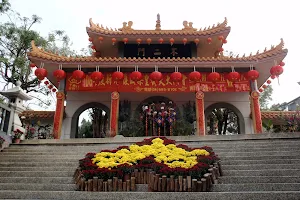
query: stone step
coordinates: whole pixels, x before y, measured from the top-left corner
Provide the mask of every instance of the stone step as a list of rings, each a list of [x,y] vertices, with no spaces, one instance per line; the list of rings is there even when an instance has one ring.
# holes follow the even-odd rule
[[[84,158],[84,154],[82,155],[66,155],[62,154],[50,155],[44,156],[46,155],[29,155],[27,154],[22,156],[16,155],[1,155],[0,153],[0,158],[1,162],[2,160],[4,161],[8,159],[16,159],[20,160],[25,159],[23,160],[30,159],[60,159],[58,160],[65,159],[69,159],[67,160],[73,159],[78,160]]]
[[[75,172],[76,167],[77,169],[78,164],[76,165],[75,163],[75,165],[71,165],[67,167],[56,166],[48,167],[50,166],[38,167],[22,167],[24,166],[20,167],[0,167],[0,171],[69,171],[70,169],[74,169]]]
[[[44,183],[51,184],[73,184],[74,182],[73,178],[69,177],[0,177],[0,183],[37,183],[46,184]]]
[[[32,171],[0,171],[0,177],[67,177],[69,178],[73,176],[74,172],[74,170],[70,170],[68,171]]]
[[[22,162],[16,161],[6,162],[0,161],[0,167],[13,167],[17,166],[30,167],[41,167],[46,166],[44,167],[50,166],[54,166],[59,167],[59,166],[63,167],[76,166],[78,165],[78,161],[62,162],[64,161],[56,162],[40,162],[42,161],[36,162]]]
[[[49,157],[35,158],[37,157],[27,158],[9,158],[11,157],[4,158],[0,158],[0,162],[40,162],[38,161],[47,162],[73,162],[78,161],[78,160],[83,158],[84,157],[70,158],[62,158],[56,157],[54,158],[50,156]]]
[[[257,155],[262,156],[287,156],[285,155],[294,156],[300,156],[300,151],[269,151],[255,152],[251,152],[251,150],[248,151],[250,152],[228,152],[222,151],[224,152],[216,151],[214,152],[220,156],[220,157],[231,156],[248,156],[257,157]]]
[[[260,170],[228,170],[224,171],[224,176],[300,176],[300,169],[262,169]]]
[[[159,200],[163,199],[165,200],[184,199],[197,200],[201,197],[201,200],[241,200],[249,199],[278,200],[300,200],[300,191],[271,191],[249,192],[202,192],[204,193],[194,192],[183,193],[177,192],[137,192],[91,192],[69,191],[26,191],[4,190],[0,190],[0,198],[4,198],[19,199],[21,198],[26,199],[100,199],[113,200],[117,199],[128,200]]]
[[[300,183],[300,177],[298,176],[222,176],[221,178],[220,176],[219,183],[222,184],[234,184],[253,183]]]
[[[296,159],[300,157],[297,155],[277,155],[279,156],[275,155],[258,155],[256,156],[222,156],[221,159],[225,161],[229,160],[233,161],[231,160],[262,160],[271,159],[269,160],[278,159],[288,160],[291,159]]]
[[[223,160],[221,157],[221,161],[222,165],[242,165],[259,164],[272,164],[276,165],[277,164],[298,164],[300,163],[300,159],[273,159],[257,160]]]
[[[300,164],[275,164],[277,165],[271,164],[250,164],[248,165],[222,165],[222,169],[225,170],[247,170],[264,169],[300,169]]]
[[[243,184],[239,183],[241,184],[217,184],[213,185],[213,187],[212,191],[215,192],[232,192],[251,191],[300,191],[300,183],[251,183]]]
[[[38,183],[0,183],[0,190],[17,190],[36,191],[73,191],[77,188],[75,188],[75,184],[50,184],[44,183],[46,184]]]

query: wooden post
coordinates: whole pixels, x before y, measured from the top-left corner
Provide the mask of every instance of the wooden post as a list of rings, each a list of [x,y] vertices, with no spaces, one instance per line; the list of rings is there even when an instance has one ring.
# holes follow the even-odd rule
[[[158,181],[158,192],[161,192],[162,190],[162,178],[159,178]]]
[[[218,164],[220,176],[223,176],[223,173],[221,165],[221,161],[218,161],[217,164]]]
[[[108,191],[111,192],[113,187],[112,184],[112,179],[108,179],[107,183],[108,187]]]
[[[192,179],[192,191],[195,192],[197,191],[197,179]]]
[[[131,191],[136,191],[135,178],[136,177],[131,177]]]
[[[167,192],[170,192],[170,178],[167,178],[166,189]]]
[[[170,178],[170,191],[173,192],[175,191],[175,184],[174,179],[174,175],[171,175]]]
[[[198,192],[202,192],[202,186],[203,188],[202,183],[201,181],[197,181],[197,190]]]
[[[213,168],[211,168],[207,170],[211,173],[211,176],[212,184],[216,184],[216,180],[217,181],[215,176],[215,172],[214,172]]]
[[[85,181],[85,187],[84,185],[85,191],[88,191],[88,181]]]
[[[208,173],[206,173],[205,175],[204,173],[204,177],[206,180],[206,191],[210,191],[211,185],[211,181]]]
[[[192,176],[187,176],[187,191],[190,192],[191,192],[192,188],[191,185],[191,180],[192,182],[191,177]]]
[[[134,175],[136,179],[136,184],[139,184],[138,171],[138,169],[135,169],[134,171]]]
[[[123,190],[124,192],[128,190],[127,189],[126,182],[123,182]]]
[[[118,191],[122,191],[123,187],[122,183],[122,179],[118,179]]]
[[[148,182],[148,172],[146,170],[144,173],[144,184],[147,184]]]
[[[131,185],[130,183],[130,180],[126,180],[126,191],[128,191],[129,193]]]
[[[201,91],[197,91],[196,94],[196,116],[197,128],[197,132],[199,136],[204,135],[205,135],[205,123],[204,106],[204,93]]]
[[[85,191],[85,179],[83,178],[81,178],[81,184],[80,189],[81,191]]]
[[[202,191],[205,192],[207,191],[207,183],[205,178],[203,178],[201,179],[202,185]]]
[[[141,169],[139,175],[140,173],[140,183],[143,184],[144,184],[144,171],[145,170]]]
[[[98,179],[98,191],[103,191],[103,179]]]
[[[117,177],[113,177],[113,191],[117,191],[118,182],[118,178]]]
[[[159,174],[156,174],[155,176],[154,187],[154,191],[158,191],[158,184],[159,178]]]
[[[111,93],[111,101],[110,118],[110,136],[113,137],[117,135],[118,129],[118,125],[119,107],[119,97],[120,97],[118,92],[116,91],[115,91]]]
[[[162,178],[162,190],[160,191],[165,192],[166,191],[167,177],[168,176],[163,175]]]
[[[187,179],[185,178],[183,178],[183,185],[182,183],[183,187],[183,191],[186,192],[187,190]]]
[[[183,183],[182,180],[183,182],[183,177],[182,176],[178,176],[179,188],[179,192],[182,192],[183,190]]]
[[[94,192],[98,191],[98,177],[93,177],[93,190]]]
[[[108,183],[109,182],[105,181],[103,183],[103,191],[106,192],[108,191]]]
[[[175,178],[174,181],[174,188],[175,192],[178,192],[179,190],[179,185],[178,178]]]
[[[88,182],[88,191],[93,191],[93,179],[89,179]]]

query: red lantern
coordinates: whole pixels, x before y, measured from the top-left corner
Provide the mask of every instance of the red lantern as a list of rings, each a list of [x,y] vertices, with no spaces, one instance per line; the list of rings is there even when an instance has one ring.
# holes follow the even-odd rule
[[[262,93],[263,91],[262,87],[261,89],[260,87],[259,92]]]
[[[54,92],[58,91],[54,88],[52,90],[52,92],[56,93]]]
[[[148,38],[146,41],[149,46],[152,40],[151,39],[151,38]]]
[[[175,40],[172,38],[170,39],[170,43],[172,46]]]
[[[49,85],[48,88],[51,90],[53,87],[53,85]]]
[[[127,44],[128,40],[128,38],[124,38],[123,40],[124,44]]]
[[[219,73],[217,72],[212,72],[207,76],[209,77],[207,77],[209,81],[214,82],[215,82],[219,81],[221,77]]]
[[[197,46],[200,41],[198,38],[197,38],[195,39],[194,40],[194,41]]]
[[[189,76],[189,80],[193,81],[194,82],[199,82],[201,79],[201,73],[197,71],[194,71],[190,73]]]
[[[40,81],[44,79],[48,74],[47,70],[43,68],[38,68],[35,70],[35,74]]]
[[[160,44],[162,44],[164,40],[161,38],[158,40]]]
[[[273,75],[272,74],[271,79],[275,79],[277,77]]]
[[[222,41],[223,44],[226,44],[227,42],[226,38],[225,40],[224,38]]]
[[[155,71],[150,74],[150,79],[154,81],[160,81],[162,78],[162,73],[158,71]]]
[[[223,52],[224,50],[221,46],[218,50],[219,52]]]
[[[240,74],[237,72],[231,72],[227,75],[227,79],[232,82],[235,82],[239,80],[240,78]]]
[[[182,74],[179,72],[173,72],[170,76],[171,80],[175,82],[178,82],[182,80]]]
[[[66,74],[64,70],[60,69],[57,70],[56,69],[53,73],[54,78],[55,77],[58,82],[59,82],[65,78],[66,76]]]
[[[280,66],[285,66],[285,64],[282,60],[280,63]]]
[[[89,37],[89,41],[92,42],[93,40],[93,38]]]
[[[113,80],[118,81],[119,81],[123,80],[124,76],[124,74],[123,73],[119,71],[115,71],[112,75]]]
[[[140,44],[142,40],[141,40],[139,37],[136,41],[138,45]]]
[[[207,38],[208,45],[209,44],[211,44],[212,40],[213,39],[209,37],[210,38]]]
[[[130,74],[130,79],[134,81],[138,81],[142,79],[142,73],[138,71],[135,71]]]
[[[188,40],[185,38],[182,40],[184,45],[186,44]]]
[[[93,45],[90,47],[95,50],[97,48]]]
[[[253,81],[259,78],[259,72],[256,70],[251,70],[247,72],[247,76],[248,80],[252,80]]]
[[[267,83],[270,84],[271,84],[271,80],[267,80]]]
[[[102,80],[104,76],[103,75],[102,73],[98,71],[94,71],[93,73],[92,71],[91,78],[92,80],[96,82],[98,82]]]
[[[72,77],[77,80],[78,80],[78,81],[83,79],[85,76],[84,72],[80,70],[76,70],[72,73]]]
[[[45,81],[44,84],[47,85],[49,84],[49,81]]]
[[[32,68],[36,67],[36,64],[32,63],[30,63],[30,67]]]
[[[101,44],[104,39],[103,37],[99,37],[98,39],[100,42]]]
[[[267,85],[266,85],[261,86],[265,89],[266,87],[267,89]]]
[[[112,38],[112,45],[114,45],[117,40],[115,39],[117,38]]]
[[[271,75],[276,76],[277,77],[283,73],[283,67],[279,65],[275,65],[277,66],[273,66],[270,70]]]
[[[222,41],[224,40],[224,36],[220,35],[222,36],[218,36],[218,39]]]

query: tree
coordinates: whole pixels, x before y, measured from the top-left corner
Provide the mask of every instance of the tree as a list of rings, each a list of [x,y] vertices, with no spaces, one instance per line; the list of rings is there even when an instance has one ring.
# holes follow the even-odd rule
[[[270,110],[273,111],[283,111],[285,107],[286,103],[287,102],[285,102],[281,104],[279,103],[271,105]]]
[[[76,52],[70,49],[71,43],[69,38],[63,31],[57,30],[50,33],[45,37],[41,36],[37,31],[33,30],[33,26],[41,22],[41,18],[35,15],[30,18],[19,16],[21,15],[8,9],[10,5],[7,0],[3,0],[1,4],[0,12],[5,13],[9,20],[4,23],[0,23],[0,70],[1,76],[5,83],[5,87],[11,84],[16,85],[17,80],[21,81],[21,88],[29,93],[37,93],[40,95],[30,95],[47,105],[52,101],[48,98],[46,99],[41,98],[41,95],[48,95],[50,90],[44,85],[40,85],[38,80],[29,67],[29,61],[27,55],[31,47],[31,41],[34,40],[36,45],[39,46],[48,51],[63,55],[70,55],[74,56]],[[60,46],[56,45],[60,43]]]
[[[271,100],[272,102],[272,96],[273,90],[272,86],[269,86],[261,93],[259,101],[260,102],[260,106],[262,110],[266,110],[268,109],[268,105]]]
[[[81,124],[79,127],[78,132],[78,137],[81,138],[91,138],[93,137],[93,133],[92,124],[91,122],[84,119],[82,119]]]

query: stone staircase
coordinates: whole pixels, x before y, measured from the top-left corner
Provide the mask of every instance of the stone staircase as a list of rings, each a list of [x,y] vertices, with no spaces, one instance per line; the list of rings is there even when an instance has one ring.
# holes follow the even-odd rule
[[[220,184],[214,186],[212,192],[200,193],[150,193],[136,192],[110,193],[84,192],[74,191],[74,185],[72,180],[72,176],[78,164],[78,160],[82,158],[88,152],[97,152],[103,149],[107,149],[114,148],[120,145],[127,145],[143,139],[144,138],[88,139],[53,140],[31,141],[24,141],[19,145],[14,144],[0,152],[0,199],[153,199],[211,199],[226,200],[239,199],[243,200],[248,199],[283,199],[285,200],[300,199],[300,134],[263,134],[259,135],[223,136],[188,137],[173,137],[177,140],[192,147],[206,146],[212,146],[214,150],[222,160],[224,175],[220,180]]]

